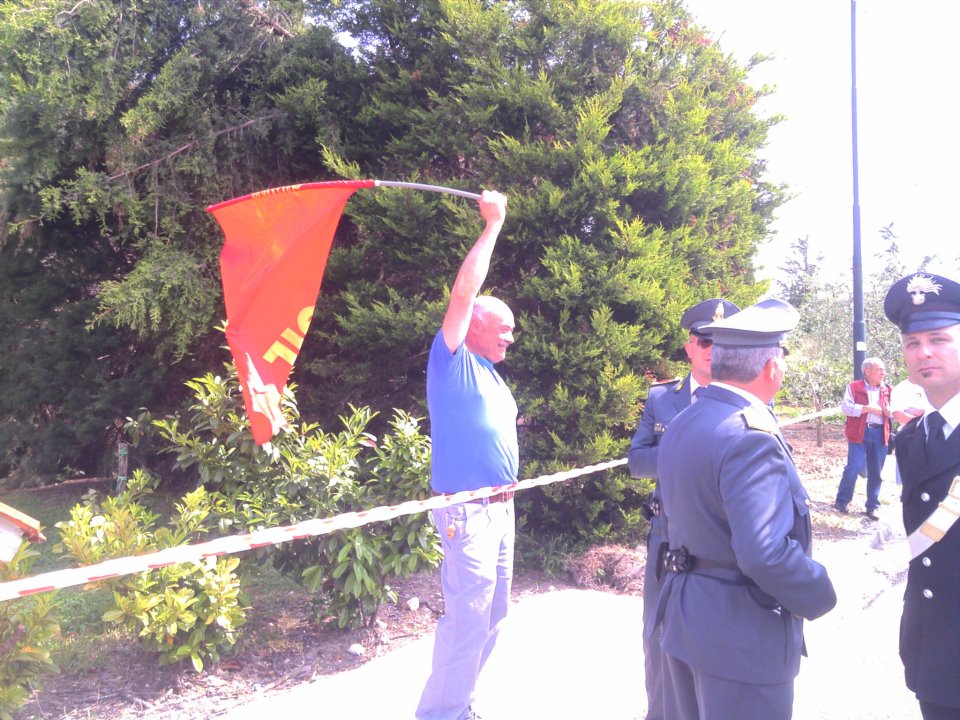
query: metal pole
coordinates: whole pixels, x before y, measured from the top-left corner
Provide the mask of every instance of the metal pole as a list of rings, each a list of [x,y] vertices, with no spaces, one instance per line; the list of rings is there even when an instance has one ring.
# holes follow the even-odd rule
[[[851,0],[851,56],[852,78],[852,156],[853,178],[853,257],[852,261],[854,314],[853,319],[853,371],[854,379],[862,379],[862,365],[866,352],[866,334],[864,316],[863,278],[862,269],[860,214],[858,172],[857,105],[856,72],[856,0]]]
[[[480,199],[481,195],[457,189],[410,182],[374,180],[376,186],[405,188],[451,194],[476,200]]]

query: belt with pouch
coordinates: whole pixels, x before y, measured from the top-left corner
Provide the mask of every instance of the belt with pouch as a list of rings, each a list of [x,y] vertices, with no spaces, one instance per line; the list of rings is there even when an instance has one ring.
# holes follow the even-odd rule
[[[682,546],[678,548],[671,548],[662,553],[662,565],[664,570],[679,574],[690,573],[708,577],[724,582],[746,586],[755,602],[765,608],[778,613],[782,613],[782,608],[777,600],[760,589],[753,580],[744,574],[736,564],[695,557],[689,554],[686,548]]]
[[[662,508],[661,500],[652,492],[641,505],[641,513],[648,521],[655,517],[660,517]]]

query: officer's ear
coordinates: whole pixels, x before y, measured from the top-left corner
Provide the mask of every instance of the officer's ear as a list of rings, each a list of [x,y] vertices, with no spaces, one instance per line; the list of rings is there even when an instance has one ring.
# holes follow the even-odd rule
[[[784,360],[782,355],[778,355],[768,359],[764,366],[762,374],[765,381],[776,383],[781,379],[784,371]]]

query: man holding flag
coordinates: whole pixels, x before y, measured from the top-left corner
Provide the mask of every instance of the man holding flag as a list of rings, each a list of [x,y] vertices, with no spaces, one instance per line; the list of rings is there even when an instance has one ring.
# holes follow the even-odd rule
[[[494,368],[513,341],[514,317],[507,304],[491,296],[477,297],[489,269],[492,252],[506,216],[506,196],[485,190],[478,203],[486,226],[460,267],[441,328],[433,342],[427,366],[427,394],[432,443],[432,489],[443,494],[516,483],[519,462],[516,424],[518,411],[512,393]],[[432,669],[415,716],[421,720],[467,720],[478,717],[472,707],[477,679],[495,643],[509,604],[512,580],[515,525],[512,492],[501,493],[431,511],[440,534],[444,556],[441,573],[445,610],[436,630]]]

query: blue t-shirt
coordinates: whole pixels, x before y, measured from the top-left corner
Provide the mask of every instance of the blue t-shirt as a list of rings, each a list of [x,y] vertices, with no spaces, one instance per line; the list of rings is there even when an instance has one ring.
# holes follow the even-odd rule
[[[452,354],[447,347],[441,330],[437,335],[430,351],[427,369],[427,396],[431,427],[432,449],[432,487],[436,492],[450,493],[512,483],[517,479],[519,459],[516,425],[518,409],[512,394],[490,361],[468,350],[464,343]]]

